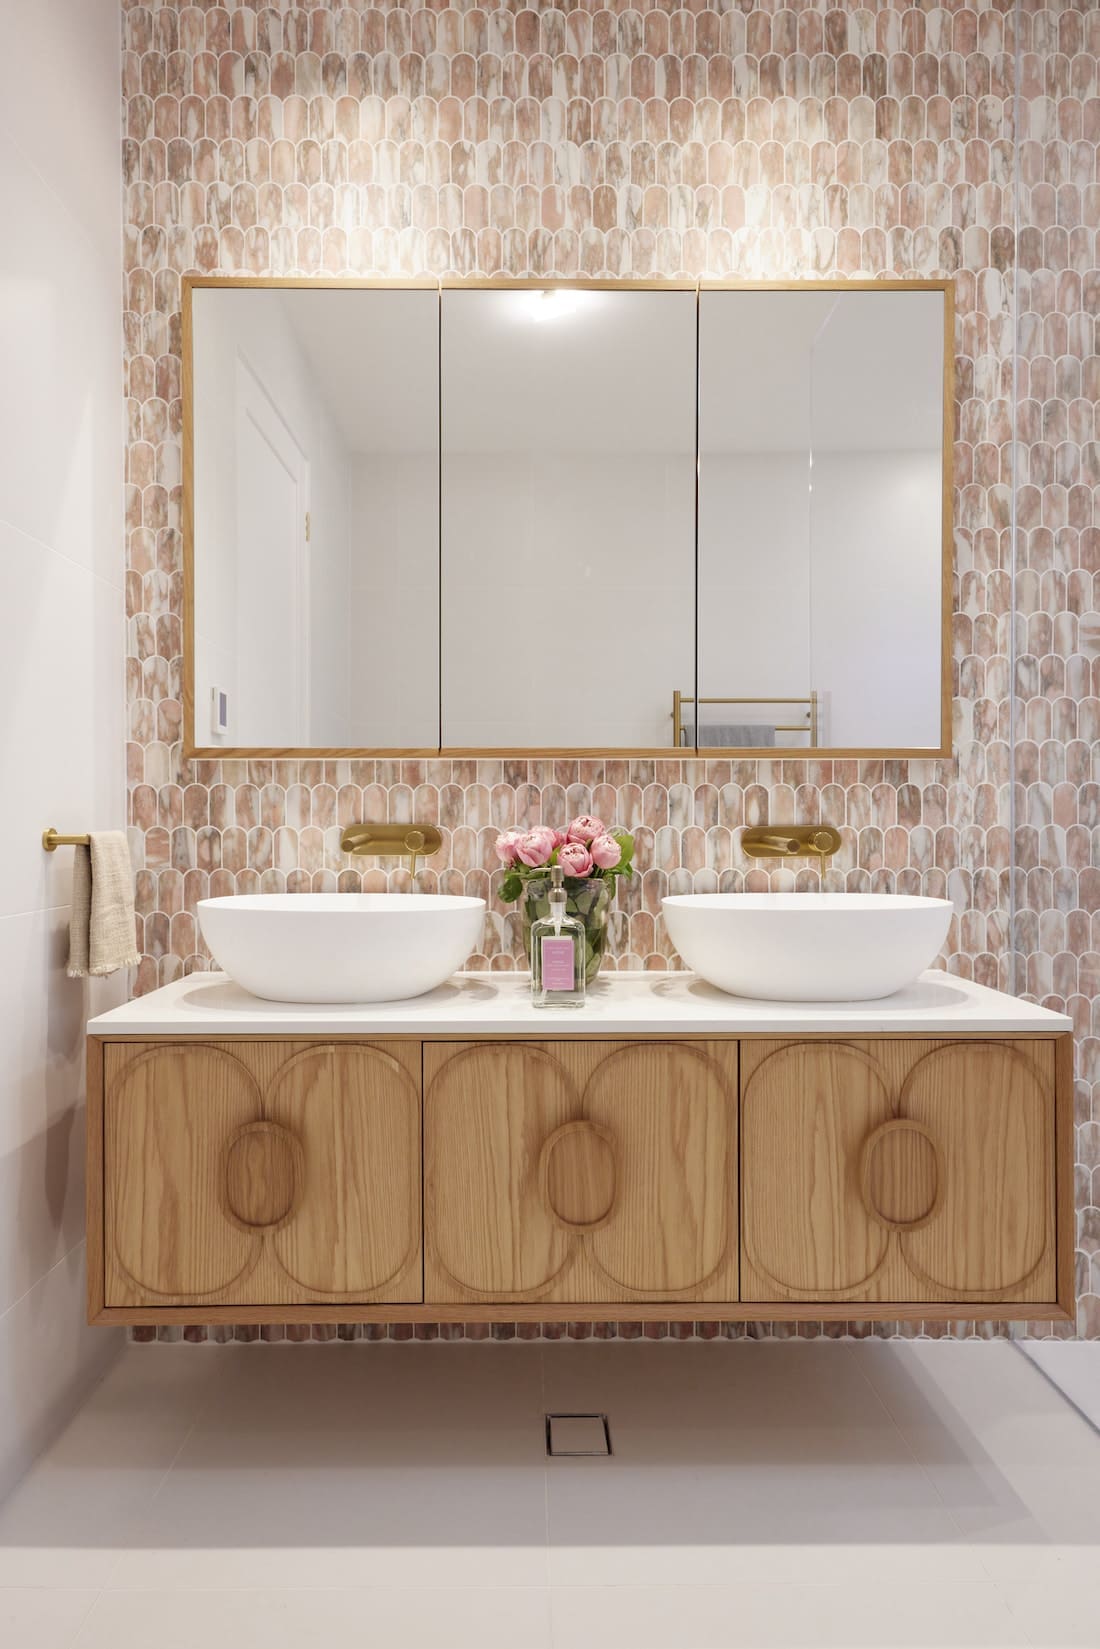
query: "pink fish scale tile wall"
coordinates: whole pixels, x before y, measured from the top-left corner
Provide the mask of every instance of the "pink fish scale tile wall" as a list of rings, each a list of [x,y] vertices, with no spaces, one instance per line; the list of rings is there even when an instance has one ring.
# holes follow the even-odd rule
[[[957,907],[943,961],[952,972],[1068,1007],[1078,1026],[1080,1332],[1100,1335],[1100,943],[1097,758],[1100,633],[1095,512],[1098,364],[1092,333],[1099,279],[1094,226],[1100,219],[1100,10],[1091,1],[974,0],[974,4],[666,3],[462,4],[123,3],[130,817],[137,881],[141,992],[208,965],[193,915],[198,898],[230,892],[404,888],[408,873],[359,868],[339,853],[340,826],[358,818],[438,822],[445,848],[416,878],[420,888],[479,894],[491,902],[482,948],[469,965],[509,971],[522,963],[516,917],[494,899],[496,830],[590,812],[636,831],[640,876],[617,899],[612,967],[657,970],[676,966],[659,913],[664,892],[818,887],[946,894]],[[951,276],[956,284],[954,759],[948,762],[621,760],[181,761],[180,278],[184,273],[710,277]],[[750,869],[736,843],[742,824],[820,819],[840,826],[844,845],[828,872]],[[827,1329],[695,1325],[700,1332],[845,1332]],[[666,1332],[662,1325],[578,1326],[576,1334]],[[353,1327],[317,1336],[370,1337]]]

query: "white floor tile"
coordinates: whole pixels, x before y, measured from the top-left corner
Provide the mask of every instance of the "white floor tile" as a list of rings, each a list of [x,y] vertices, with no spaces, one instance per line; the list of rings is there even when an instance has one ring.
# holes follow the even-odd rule
[[[11,1491],[124,1347],[118,1331],[90,1328],[85,1321],[85,1254],[82,1240],[0,1317],[0,1497]]]
[[[51,1588],[0,1589],[0,1642],[14,1649],[71,1649],[76,1637],[96,1598],[96,1590],[62,1590]]]
[[[933,1589],[913,1589],[900,1598],[897,1590],[868,1578],[862,1587],[748,1583],[731,1586],[634,1586],[599,1589],[555,1588],[552,1594],[552,1628],[554,1649],[810,1649],[985,1649],[1007,1649],[1028,1644],[1027,1636],[990,1583],[943,1584]]]
[[[1002,1469],[1074,1462],[1084,1450],[1100,1465],[1100,1439],[1070,1405],[1058,1399],[1040,1373],[1005,1340],[992,1342],[958,1341],[860,1342],[850,1351],[918,1455],[936,1465],[945,1455],[976,1460],[993,1455]]]
[[[277,1588],[293,1564],[297,1586],[543,1586],[547,1581],[544,1446],[540,1348],[487,1346],[260,1348],[234,1355],[233,1377],[197,1424],[116,1576],[118,1587]]]
[[[1100,1644],[1100,1441],[1037,1372],[1005,1344],[624,1344],[132,1348],[0,1513],[0,1639],[21,1649],[280,1649],[328,1640],[398,1649],[443,1645],[692,1649],[978,1649],[1067,1649]],[[608,1412],[614,1453],[610,1459],[545,1460],[544,1412]]]
[[[1095,1649],[1100,1640],[1100,1573],[1094,1557],[1092,1581],[1079,1579],[1071,1587],[1044,1579],[1024,1585],[1010,1583],[1002,1589],[1010,1612],[1026,1633],[1028,1642],[1037,1649]]]
[[[957,1524],[993,1580],[1041,1583],[1044,1576],[1073,1573],[1092,1564],[1100,1573],[1100,1515],[1096,1490],[1100,1479],[1100,1437],[1009,1344],[860,1345],[857,1360],[890,1411]]]
[[[129,1347],[67,1428],[62,1432],[0,1509],[0,1587],[101,1587],[125,1545],[134,1539],[141,1520],[193,1422],[207,1387],[219,1379],[214,1360],[193,1347]]]
[[[552,1461],[548,1478],[552,1584],[727,1584],[735,1578],[810,1581],[863,1580],[870,1569],[882,1579],[987,1579],[978,1554],[967,1548],[946,1506],[883,1406],[870,1397],[844,1346],[832,1343],[788,1346],[740,1344],[578,1347],[572,1361],[547,1359],[547,1392],[555,1407],[584,1401],[609,1414],[614,1454],[611,1460]]]
[[[339,1643],[354,1649],[490,1649],[550,1649],[549,1594],[542,1588],[434,1589],[427,1586],[375,1587],[368,1590],[291,1590],[285,1583],[293,1579],[293,1564],[284,1572],[284,1589],[221,1591],[103,1593],[78,1638],[76,1649],[196,1649],[299,1649],[314,1644]]]

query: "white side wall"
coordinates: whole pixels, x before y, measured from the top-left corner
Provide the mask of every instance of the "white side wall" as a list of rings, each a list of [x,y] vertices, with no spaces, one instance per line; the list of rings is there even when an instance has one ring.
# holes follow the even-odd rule
[[[694,679],[694,466],[691,454],[627,456],[556,451],[545,455],[450,452],[445,459],[442,564],[444,745],[485,747],[672,746],[672,691],[691,692]]]
[[[699,684],[703,697],[792,696],[810,692],[809,496],[805,453],[723,454],[704,453],[701,463],[699,509]],[[701,724],[768,721],[769,707],[704,707]],[[782,719],[794,721],[799,708],[789,706]]]
[[[439,585],[438,454],[430,452],[354,457],[351,487],[351,743],[357,747],[434,748],[439,744]]]
[[[76,831],[124,825],[122,681],[124,649],[120,291],[121,283],[119,16],[116,0],[53,0],[48,4],[0,8],[8,50],[0,53],[0,209],[10,231],[0,242],[0,671],[0,772],[4,774],[0,878],[0,1493],[19,1475],[121,1346],[120,1332],[85,1326],[83,1219],[83,1033],[86,1016],[126,997],[124,976],[92,989],[65,977],[71,853],[44,854],[39,841],[44,826]]]
[[[814,457],[812,517],[812,683],[826,695],[827,741],[840,747],[931,747],[938,744],[940,701],[942,455],[939,451],[821,453]]]
[[[842,746],[934,746],[939,735],[939,691],[941,504],[939,452],[817,452],[810,475],[806,453],[704,454],[701,467],[699,585],[700,689],[702,696],[794,696],[816,689],[822,697],[821,743]],[[767,720],[766,707],[704,711],[704,721]],[[787,707],[776,719],[796,720],[798,707]],[[869,694],[868,681],[886,685]]]

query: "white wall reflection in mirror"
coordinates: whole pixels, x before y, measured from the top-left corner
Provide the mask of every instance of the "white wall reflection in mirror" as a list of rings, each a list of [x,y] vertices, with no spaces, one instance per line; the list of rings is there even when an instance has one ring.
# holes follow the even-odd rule
[[[432,290],[243,287],[196,287],[193,300],[193,508],[195,741],[198,746],[436,748],[438,740],[438,292]],[[224,731],[219,731],[212,696],[217,688],[225,694]]]
[[[607,749],[671,745],[671,691],[694,674],[695,293],[688,291],[447,290],[442,298],[442,729],[445,748]]]
[[[703,291],[699,302],[699,498],[698,697],[726,701],[698,707],[699,743],[707,745],[810,747],[868,748],[936,748],[940,745],[943,529],[944,292],[943,291]],[[695,708],[690,707],[685,743],[695,743]]]

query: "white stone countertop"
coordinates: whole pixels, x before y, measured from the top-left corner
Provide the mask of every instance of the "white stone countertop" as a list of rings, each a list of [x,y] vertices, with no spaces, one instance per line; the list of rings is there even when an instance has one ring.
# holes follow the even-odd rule
[[[590,990],[583,1010],[532,1008],[526,973],[463,973],[421,997],[386,1003],[353,1005],[275,1003],[255,998],[221,973],[196,973],[89,1020],[88,1031],[96,1036],[341,1036],[464,1037],[482,1035],[597,1037],[619,1036],[847,1034],[1056,1033],[1072,1030],[1071,1018],[937,970],[928,970],[909,988],[871,1002],[797,1003],[756,1000],[727,995],[688,972],[608,974]]]

